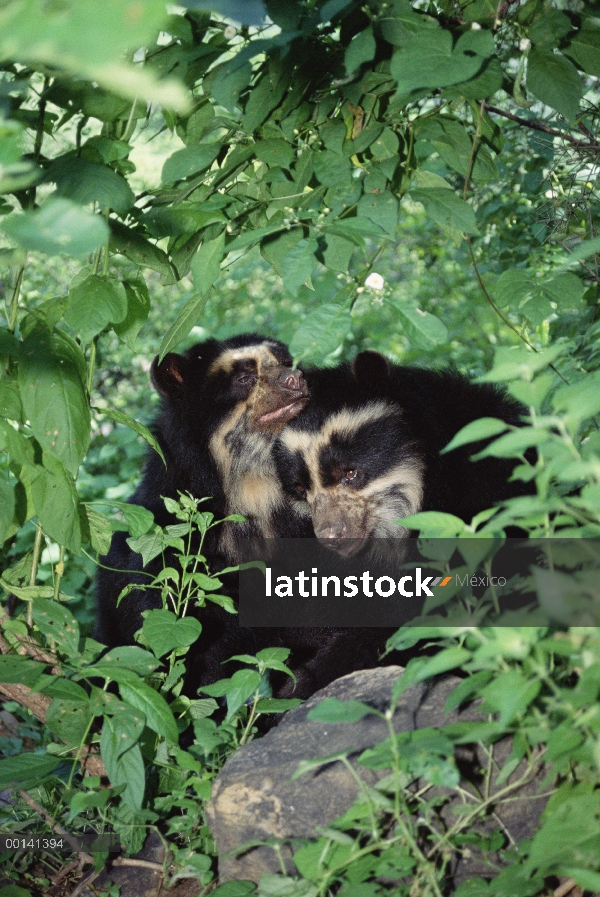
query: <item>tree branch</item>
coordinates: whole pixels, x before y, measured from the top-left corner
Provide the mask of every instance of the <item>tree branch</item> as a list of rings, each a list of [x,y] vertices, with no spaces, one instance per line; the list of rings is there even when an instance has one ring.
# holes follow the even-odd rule
[[[585,142],[561,131],[544,124],[533,119],[529,119],[515,115],[490,104],[484,103],[485,110],[491,113],[499,115],[526,127],[546,133],[552,136],[556,136],[578,148],[600,152],[600,144],[596,142]]]

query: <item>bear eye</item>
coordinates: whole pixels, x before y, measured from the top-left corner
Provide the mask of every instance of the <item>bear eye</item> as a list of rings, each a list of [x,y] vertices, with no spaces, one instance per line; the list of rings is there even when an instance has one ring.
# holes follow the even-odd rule
[[[240,385],[245,385],[254,384],[256,381],[256,375],[247,372],[238,374],[234,378],[236,383]]]
[[[345,470],[340,482],[344,484],[350,483],[356,479],[358,475],[358,471],[355,469],[349,469]]]
[[[307,491],[305,487],[300,483],[296,483],[294,486],[295,491],[301,496],[305,496]]]

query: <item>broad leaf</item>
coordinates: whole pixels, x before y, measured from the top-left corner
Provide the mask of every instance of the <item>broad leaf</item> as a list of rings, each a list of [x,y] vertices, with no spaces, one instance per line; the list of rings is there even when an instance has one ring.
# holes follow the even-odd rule
[[[108,277],[97,275],[90,275],[72,285],[69,294],[69,304],[64,315],[66,321],[80,337],[83,344],[88,343],[110,323],[118,323],[124,321],[127,311],[127,299],[123,285]]]
[[[3,223],[4,233],[25,249],[38,251],[51,255],[66,255],[77,257],[88,255],[107,242],[109,235],[108,225],[101,217],[64,198],[51,198],[38,210],[10,216]]]
[[[31,425],[34,435],[44,449],[64,464],[71,474],[75,475],[89,444],[90,434],[90,411],[82,379],[82,369],[85,370],[85,364],[80,348],[61,334],[37,325],[23,341],[19,373],[19,388],[24,411]]]

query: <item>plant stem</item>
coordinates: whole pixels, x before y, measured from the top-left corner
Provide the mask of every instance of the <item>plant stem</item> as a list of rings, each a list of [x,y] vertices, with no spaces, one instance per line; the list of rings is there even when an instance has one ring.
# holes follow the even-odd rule
[[[93,338],[90,350],[90,356],[88,364],[88,374],[86,387],[88,396],[90,399],[93,383],[93,378],[96,358],[97,344],[97,336]]]
[[[60,585],[62,577],[64,573],[64,558],[65,550],[63,545],[60,546],[59,560],[55,567],[54,592],[54,601],[59,601]]]
[[[8,322],[10,331],[14,332],[17,324],[18,312],[20,293],[25,266],[23,265],[19,267],[15,283],[10,301],[8,304]]]
[[[29,581],[29,585],[32,587],[35,585],[41,552],[43,533],[40,522],[37,525],[33,549],[32,564]],[[27,624],[30,629],[33,623],[32,614],[32,602],[29,600],[27,611]]]

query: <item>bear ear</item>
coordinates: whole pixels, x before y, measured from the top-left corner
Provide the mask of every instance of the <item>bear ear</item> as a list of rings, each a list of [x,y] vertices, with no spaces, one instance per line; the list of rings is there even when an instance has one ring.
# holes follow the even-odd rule
[[[390,365],[387,359],[378,352],[370,350],[365,350],[357,355],[352,363],[352,373],[357,383],[361,386],[366,388],[380,386],[388,382],[390,375]]]
[[[159,364],[158,360],[159,356],[154,357],[151,367],[151,380],[156,390],[163,396],[169,396],[181,389],[185,382],[185,375],[186,359],[182,356],[175,353],[168,353]]]

